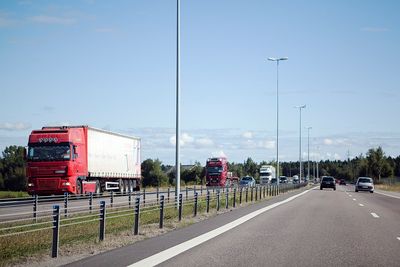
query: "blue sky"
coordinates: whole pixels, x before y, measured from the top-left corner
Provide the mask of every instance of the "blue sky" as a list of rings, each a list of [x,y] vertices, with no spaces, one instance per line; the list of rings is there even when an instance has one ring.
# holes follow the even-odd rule
[[[280,137],[279,144],[281,161],[298,160],[299,123],[297,105],[306,104],[307,108],[303,112],[303,126],[312,126],[310,156],[314,159],[345,159],[349,150],[351,157],[364,153],[370,148],[382,146],[387,155],[400,155],[400,126],[398,122],[400,94],[400,32],[400,3],[396,1],[238,1],[193,1],[181,0],[181,17],[182,163],[204,162],[208,156],[225,154],[231,161],[240,162],[250,157],[257,161],[274,159],[276,154],[276,65],[266,58],[286,56],[290,59],[280,64]],[[26,145],[30,131],[46,125],[86,125],[142,137],[143,158],[158,158],[167,163],[174,164],[175,94],[175,0],[99,1],[95,0],[69,1],[0,1],[0,89],[1,95],[0,116],[0,151],[9,145]],[[307,157],[307,139],[303,128],[303,156]]]

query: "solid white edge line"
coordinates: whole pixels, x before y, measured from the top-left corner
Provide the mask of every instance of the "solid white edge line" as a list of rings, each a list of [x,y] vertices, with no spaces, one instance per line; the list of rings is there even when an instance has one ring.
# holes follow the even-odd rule
[[[206,233],[165,250],[148,257],[130,265],[127,267],[146,266],[155,266],[180,254],[211,239],[226,232],[263,213],[274,208],[291,201],[307,193],[316,188],[312,188],[302,192],[287,199],[270,205],[255,211],[218,228]]]
[[[383,195],[394,198],[399,199],[400,199],[400,197],[395,196],[388,194],[380,192],[379,192],[375,190],[374,193],[380,194]]]
[[[371,213],[371,215],[375,218],[379,218],[379,216],[375,213]]]

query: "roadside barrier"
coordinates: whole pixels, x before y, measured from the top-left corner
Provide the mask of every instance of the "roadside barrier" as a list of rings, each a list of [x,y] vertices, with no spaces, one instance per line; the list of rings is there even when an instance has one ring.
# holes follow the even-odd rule
[[[70,202],[73,197],[65,193],[60,204],[53,205],[52,209],[39,210],[40,197],[36,196],[32,197],[33,213],[27,212],[0,215],[0,243],[5,238],[48,230],[52,229],[51,256],[58,257],[60,242],[60,232],[66,227],[98,222],[98,241],[104,241],[106,237],[107,221],[118,218],[129,217],[132,225],[132,212],[133,220],[132,230],[134,235],[139,235],[141,219],[150,217],[158,222],[159,228],[163,229],[167,211],[169,219],[176,218],[181,221],[183,217],[190,215],[196,218],[200,212],[210,213],[211,208],[220,213],[221,201],[225,201],[225,210],[228,210],[230,205],[235,209],[237,205],[242,206],[243,194],[247,204],[250,192],[250,202],[254,202],[299,188],[307,184],[303,184],[261,185],[250,187],[214,188],[206,188],[206,195],[202,195],[202,186],[199,191],[193,186],[193,196],[188,196],[189,188],[185,189],[185,199],[182,194],[175,198],[174,203],[170,203],[170,189],[163,191],[158,190],[154,192],[155,198],[146,200],[146,190],[137,193],[127,192],[128,200],[115,202],[116,197],[112,191],[107,205],[106,200],[100,200],[97,205],[92,202],[100,196],[91,193],[87,196],[88,202],[81,206],[71,206]],[[134,195],[134,203],[131,202]],[[59,207],[63,206],[64,211]]]

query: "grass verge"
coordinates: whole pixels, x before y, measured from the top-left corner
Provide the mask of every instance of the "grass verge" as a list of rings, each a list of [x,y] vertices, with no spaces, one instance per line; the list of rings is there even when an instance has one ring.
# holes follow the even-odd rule
[[[0,191],[0,199],[13,198],[29,197],[29,194],[27,192],[17,191]]]
[[[400,192],[400,183],[396,183],[398,184],[378,184],[374,186],[378,189],[379,189],[387,191],[398,192]]]

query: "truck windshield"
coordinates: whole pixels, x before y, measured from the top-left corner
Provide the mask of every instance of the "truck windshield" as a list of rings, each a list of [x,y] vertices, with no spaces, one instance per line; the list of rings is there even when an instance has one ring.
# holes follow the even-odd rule
[[[212,167],[207,167],[207,173],[221,173],[223,170],[224,169],[220,166],[214,166]]]
[[[70,160],[71,155],[70,151],[70,147],[68,143],[64,145],[49,145],[29,146],[28,153],[28,160],[33,161],[53,161]]]

